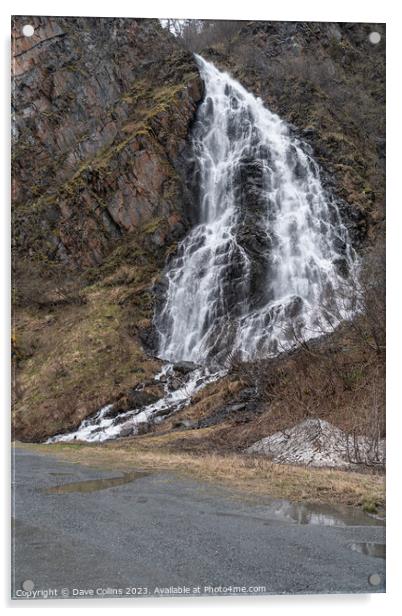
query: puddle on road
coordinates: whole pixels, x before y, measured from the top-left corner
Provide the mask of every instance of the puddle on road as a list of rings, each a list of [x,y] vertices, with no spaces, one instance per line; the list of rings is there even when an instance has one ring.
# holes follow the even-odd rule
[[[372,517],[359,509],[345,506],[336,506],[300,503],[283,502],[276,510],[277,515],[289,518],[298,524],[305,525],[344,526],[384,526],[384,521],[378,518]]]
[[[360,509],[344,505],[332,505],[309,503],[303,503],[284,501],[274,501],[268,504],[267,511],[270,518],[287,521],[302,525],[315,525],[339,527],[352,526],[384,526],[385,522],[383,519],[369,515]]]
[[[365,542],[361,542],[359,543],[353,543],[349,545],[350,549],[352,550],[368,556],[385,559],[386,555],[386,548],[385,544]]]
[[[264,525],[269,526],[276,523],[282,523],[284,522],[302,525],[315,525],[339,527],[354,526],[384,526],[384,520],[370,516],[364,512],[355,508],[344,506],[336,506],[302,503],[295,503],[288,501],[272,501],[262,508],[259,508],[259,515],[251,515],[246,512],[215,512],[219,516],[245,518],[251,518],[262,521]]]
[[[115,487],[129,483],[139,478],[149,475],[149,473],[143,472],[130,472],[117,477],[105,478],[75,482],[72,482],[48,488],[43,491],[47,494],[54,494],[83,493],[98,491],[107,489],[111,487]]]
[[[268,526],[279,523],[288,523],[302,525],[314,525],[340,527],[353,526],[385,526],[385,521],[380,518],[371,516],[359,509],[342,505],[336,506],[293,502],[282,500],[270,500],[264,505],[252,509],[238,510],[214,511],[215,515],[227,517],[252,518],[259,521]],[[44,489],[43,492],[48,494],[87,493],[120,486],[134,481],[142,477],[148,476],[152,473],[146,471],[136,471],[123,474],[117,477],[113,477],[70,482]],[[358,544],[350,549],[374,556],[385,558],[385,550],[381,554],[382,545],[378,543],[378,547],[358,547],[366,544]],[[138,503],[146,503],[147,499],[139,496]],[[165,481],[169,481],[168,477]],[[199,513],[207,513],[203,511]]]

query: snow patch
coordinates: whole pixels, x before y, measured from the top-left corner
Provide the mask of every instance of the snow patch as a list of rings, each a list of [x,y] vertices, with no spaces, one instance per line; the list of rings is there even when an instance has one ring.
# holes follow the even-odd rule
[[[380,466],[385,464],[385,439],[376,440],[363,436],[356,436],[352,434],[348,434],[326,421],[319,419],[308,419],[288,429],[276,433],[258,441],[246,449],[246,453],[254,453],[268,456],[274,462],[281,463],[307,465],[317,467],[331,467],[347,469],[354,468],[360,464],[372,466]]]

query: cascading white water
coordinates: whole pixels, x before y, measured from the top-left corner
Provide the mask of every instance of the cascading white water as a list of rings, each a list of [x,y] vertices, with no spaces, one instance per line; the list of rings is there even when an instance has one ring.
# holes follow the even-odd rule
[[[334,199],[323,189],[318,167],[305,146],[292,136],[287,125],[237,82],[198,56],[197,60],[205,86],[205,98],[199,109],[192,135],[191,146],[195,163],[195,183],[197,187],[197,223],[180,245],[166,272],[167,286],[165,302],[154,318],[159,337],[159,356],[170,362],[187,360],[201,364],[224,364],[228,356],[238,352],[243,359],[270,356],[290,347],[301,338],[310,338],[352,316],[356,308],[343,291],[346,279],[356,277],[357,261]],[[115,414],[112,404],[100,409],[94,416],[84,420],[75,432],[53,436],[48,442],[79,440],[100,441],[138,433],[140,425],[156,423],[189,403],[193,394],[205,385],[222,377],[226,370],[198,366],[187,374],[179,388],[171,385],[177,378],[174,365],[169,364],[154,378],[165,381],[165,394],[160,400],[147,406]]]
[[[205,97],[199,109],[192,137],[192,149],[195,157],[198,189],[197,223],[180,245],[166,272],[167,286],[165,303],[154,319],[159,335],[159,356],[170,361],[188,360],[200,363],[211,361],[221,362],[229,355],[237,352],[243,359],[274,355],[294,345],[296,340],[314,337],[353,315],[355,308],[342,292],[346,278],[356,276],[357,261],[334,198],[325,191],[321,183],[319,169],[305,145],[291,135],[288,125],[236,81],[197,55],[197,61],[205,86]]]
[[[201,388],[219,379],[225,374],[224,370],[212,372],[205,368],[198,367],[179,379],[179,386],[177,386],[178,374],[173,365],[165,364],[161,371],[155,376],[155,380],[164,384],[164,396],[155,402],[146,406],[118,413],[114,412],[113,404],[106,405],[92,416],[83,420],[76,430],[65,434],[59,434],[48,439],[46,443],[79,441],[100,442],[125,436],[129,436],[137,434],[141,426],[148,427],[163,420],[165,416],[170,415],[189,404],[193,395]]]

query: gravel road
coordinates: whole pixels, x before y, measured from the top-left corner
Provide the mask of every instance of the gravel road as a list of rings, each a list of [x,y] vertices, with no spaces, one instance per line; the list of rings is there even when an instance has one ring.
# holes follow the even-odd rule
[[[233,494],[229,490],[206,483],[180,478],[172,474],[139,472],[128,474],[99,470],[61,461],[53,456],[15,447],[12,597],[24,599],[87,597],[234,594],[333,593],[385,592],[385,561],[382,557],[385,529],[379,522],[360,512],[352,513],[341,509],[317,508]]]

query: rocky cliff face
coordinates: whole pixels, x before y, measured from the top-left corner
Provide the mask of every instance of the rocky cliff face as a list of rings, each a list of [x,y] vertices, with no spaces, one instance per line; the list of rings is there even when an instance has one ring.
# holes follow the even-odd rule
[[[167,219],[167,231],[180,233],[182,188],[175,165],[202,92],[202,86],[191,54],[182,50],[155,20],[75,18],[15,17],[12,24],[13,48],[13,196],[15,250],[20,259],[29,256],[60,259],[85,266],[99,264],[115,240],[157,218]],[[32,37],[23,37],[22,26],[31,22],[36,31]]]

